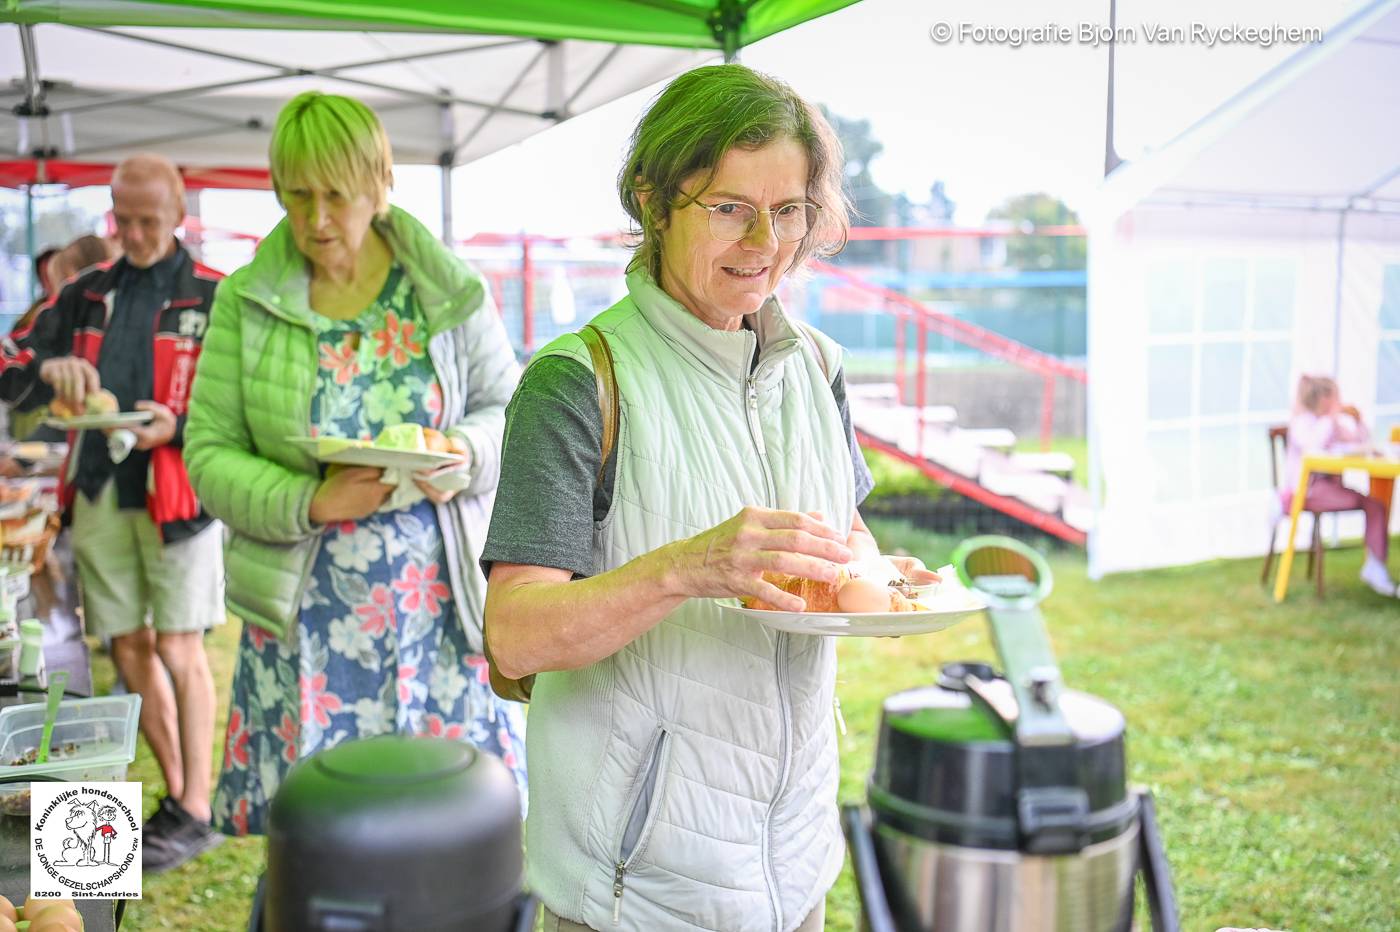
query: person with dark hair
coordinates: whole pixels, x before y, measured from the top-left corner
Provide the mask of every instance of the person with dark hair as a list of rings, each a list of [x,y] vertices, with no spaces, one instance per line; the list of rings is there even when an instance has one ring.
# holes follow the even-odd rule
[[[33,259],[32,270],[34,277],[40,288],[40,294],[35,304],[41,303],[55,293],[55,283],[50,274],[50,261],[60,252],[60,247],[52,246],[40,251]]]
[[[852,434],[839,345],[790,317],[774,295],[781,281],[809,256],[830,254],[843,246],[848,226],[839,144],[820,112],[783,83],[737,64],[698,68],[673,80],[641,119],[619,178],[620,197],[640,236],[623,300],[591,321],[610,352],[620,406],[616,443],[608,457],[599,386],[585,337],[567,334],[536,353],[507,412],[500,485],[482,563],[489,570],[486,641],[498,679],[535,677],[528,739],[532,800],[527,826],[527,877],[546,908],[544,929],[812,932],[823,928],[824,900],[845,853],[836,804],[838,760],[834,723],[835,649],[829,638],[794,636],[725,620],[715,598],[757,597],[783,610],[802,611],[803,599],[774,585],[773,573],[834,583],[849,561],[880,556],[856,508],[874,484]],[[918,561],[906,561],[899,570],[918,579]]]

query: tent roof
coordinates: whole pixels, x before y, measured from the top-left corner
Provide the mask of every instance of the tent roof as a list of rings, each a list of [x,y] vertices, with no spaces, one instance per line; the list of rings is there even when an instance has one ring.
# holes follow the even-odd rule
[[[1154,203],[1217,203],[1253,207],[1296,207],[1308,209],[1400,209],[1400,124],[1393,117],[1400,112],[1400,0],[1370,0],[1325,33],[1323,42],[1305,46],[1161,149],[1115,170],[1104,183],[1105,220],[1146,199]]]
[[[722,50],[724,25],[741,22],[735,39],[740,47],[851,4],[854,0],[542,0],[397,0],[391,4],[378,0],[144,0],[7,0],[0,20],[24,23],[61,23],[91,26],[162,26],[444,32],[550,39],[584,39],[598,42]]]
[[[717,8],[747,10],[742,24],[727,35],[730,44],[744,44],[850,4],[853,0],[757,0],[741,6],[730,0],[422,0],[340,0],[208,0],[102,3],[97,0],[9,0],[0,10],[0,30],[0,46],[22,53],[4,56],[11,81],[0,93],[0,147],[13,153],[81,161],[113,161],[139,150],[154,149],[185,165],[265,166],[268,133],[283,102],[312,87],[359,97],[381,114],[400,163],[460,165],[505,147],[567,119],[710,59],[727,41]]]

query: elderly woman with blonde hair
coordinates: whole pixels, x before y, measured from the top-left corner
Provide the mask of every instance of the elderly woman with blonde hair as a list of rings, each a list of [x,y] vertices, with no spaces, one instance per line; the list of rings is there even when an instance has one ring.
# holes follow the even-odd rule
[[[504,408],[518,379],[518,366],[485,282],[409,215],[387,204],[392,155],[383,127],[369,107],[349,98],[308,91],[289,102],[279,116],[269,149],[273,185],[286,216],[262,243],[252,262],[221,283],[193,388],[184,455],[200,500],[232,530],[226,549],[227,607],[244,621],[214,815],[221,830],[237,834],[265,832],[268,803],[291,763],[350,738],[386,733],[437,735],[464,740],[503,757],[524,790],[523,715],[490,692],[481,655],[484,580],[476,564],[499,471]],[[387,428],[412,424],[436,429],[464,454],[458,466],[390,486],[379,468],[323,468],[294,436],[374,438]]]
[[[851,432],[839,346],[787,315],[774,292],[807,256],[839,250],[848,225],[839,145],[819,111],[779,81],[733,64],[696,69],[672,81],[641,119],[619,177],[620,199],[641,233],[623,300],[591,322],[610,352],[620,406],[616,443],[609,453],[588,337],[569,334],[537,353],[509,407],[502,477],[483,562],[490,562],[487,631],[493,664],[505,679],[536,675],[531,715],[532,805],[527,824],[527,881],[547,907],[545,930],[723,930],[727,932],[814,932],[823,928],[824,898],[842,864],[844,849],[836,805],[838,762],[833,711],[836,659],[830,638],[787,634],[725,617],[715,599],[753,596],[784,610],[802,611],[804,599],[775,585],[769,572],[834,583],[846,562],[880,556],[856,508],[873,483]],[[913,560],[899,570],[918,576]]]

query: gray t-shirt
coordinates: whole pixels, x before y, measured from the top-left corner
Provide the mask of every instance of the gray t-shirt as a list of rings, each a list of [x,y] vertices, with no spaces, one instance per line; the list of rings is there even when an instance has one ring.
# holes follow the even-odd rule
[[[594,375],[584,364],[568,357],[550,355],[529,365],[506,411],[501,471],[490,527],[480,564],[488,577],[494,561],[566,569],[579,578],[599,573],[592,554],[593,524],[608,515],[615,480],[616,452],[609,458],[601,486],[597,481],[603,430]],[[853,433],[842,370],[837,371],[831,387],[846,433],[855,474],[855,501],[859,505],[875,485]]]

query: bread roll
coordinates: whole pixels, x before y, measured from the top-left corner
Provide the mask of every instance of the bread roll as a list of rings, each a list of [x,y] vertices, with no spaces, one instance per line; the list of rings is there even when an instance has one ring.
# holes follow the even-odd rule
[[[60,418],[72,418],[84,412],[76,408],[63,398],[56,397],[49,403],[49,411],[52,416]]]
[[[449,453],[453,452],[449,438],[441,432],[435,429],[424,427],[423,432],[424,440],[428,451],[436,453]]]
[[[841,569],[836,583],[827,583],[796,576],[767,572],[763,574],[765,580],[772,583],[782,590],[802,597],[806,603],[805,613],[836,613],[841,611],[838,593],[851,579],[846,570]],[[889,612],[928,611],[927,606],[908,598],[891,586],[889,590]],[[747,608],[778,612],[777,607],[757,597],[748,597],[740,601]]]
[[[806,603],[805,612],[820,612],[829,613],[838,611],[837,591],[850,577],[843,568],[840,572],[836,583],[829,583],[792,575],[769,572],[763,574],[764,580],[773,584],[784,591],[802,597]],[[750,597],[743,600],[743,604],[748,608],[771,611],[780,610],[775,606],[757,597]]]
[[[119,412],[119,403],[115,396],[109,391],[105,389],[100,389],[96,392],[87,394],[85,401],[86,414],[113,414]]]

